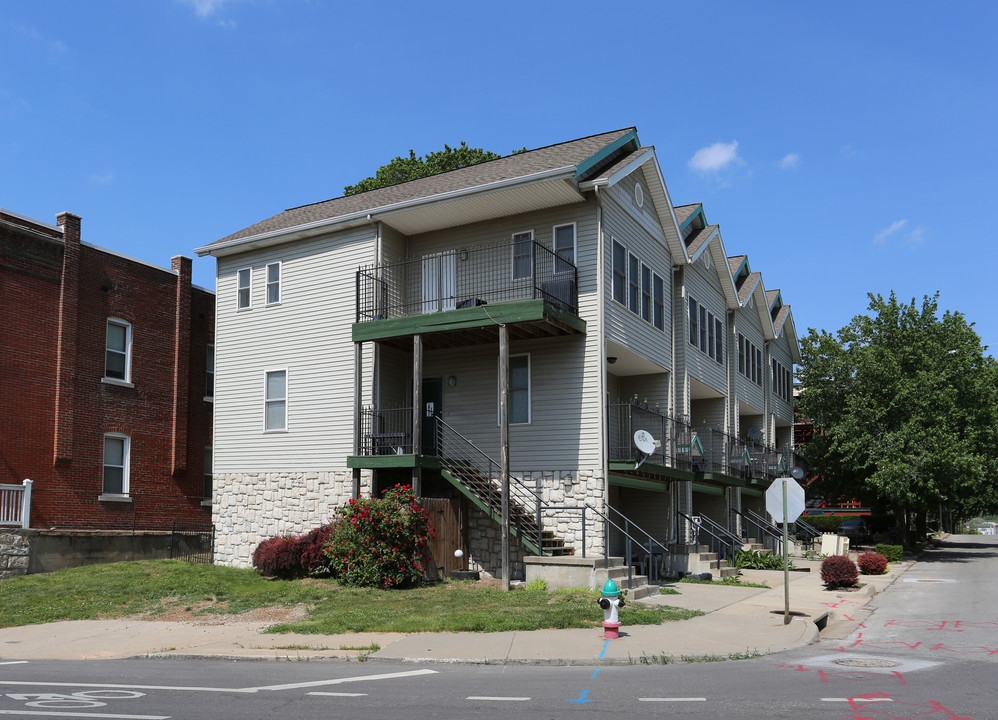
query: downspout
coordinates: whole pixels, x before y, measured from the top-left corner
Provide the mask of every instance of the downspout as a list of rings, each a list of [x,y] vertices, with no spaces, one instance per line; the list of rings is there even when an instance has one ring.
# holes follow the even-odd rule
[[[597,425],[599,436],[600,462],[603,472],[603,494],[604,508],[609,506],[609,473],[606,422],[606,376],[607,372],[605,326],[606,299],[605,294],[605,247],[603,227],[602,204],[598,184],[594,189],[596,204],[597,230],[597,296],[599,307],[597,313],[599,352],[598,395],[598,421]],[[604,549],[608,548],[609,539],[604,532],[603,539]]]

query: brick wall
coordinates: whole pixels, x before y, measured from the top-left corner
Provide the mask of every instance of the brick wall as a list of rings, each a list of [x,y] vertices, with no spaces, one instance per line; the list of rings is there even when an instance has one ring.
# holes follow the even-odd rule
[[[190,259],[174,258],[174,271],[148,265],[81,243],[81,222],[67,212],[58,217],[60,230],[0,214],[0,304],[3,338],[0,354],[4,369],[0,382],[3,397],[17,400],[0,418],[0,483],[20,483],[25,477],[34,480],[31,525],[36,528],[164,529],[176,521],[209,522],[211,509],[203,506],[204,447],[210,446],[212,404],[205,401],[206,346],[214,340],[214,294],[190,286]],[[104,433],[117,432],[130,437],[129,497],[115,500],[102,499]],[[129,384],[105,381],[106,323],[111,316],[131,323],[131,375]]]

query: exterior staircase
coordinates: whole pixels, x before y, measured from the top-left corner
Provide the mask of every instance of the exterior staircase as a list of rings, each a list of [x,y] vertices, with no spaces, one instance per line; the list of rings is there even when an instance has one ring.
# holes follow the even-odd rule
[[[647,575],[643,575],[632,572],[629,584],[628,579],[628,568],[624,563],[625,557],[610,556],[608,568],[597,567],[595,574],[595,583],[597,588],[601,588],[607,579],[613,579],[621,591],[626,591],[626,600],[631,601],[658,594],[661,586],[649,584],[649,579]]]

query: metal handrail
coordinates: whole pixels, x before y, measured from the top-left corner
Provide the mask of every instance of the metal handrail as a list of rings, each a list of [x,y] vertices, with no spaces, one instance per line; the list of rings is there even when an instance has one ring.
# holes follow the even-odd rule
[[[767,519],[756,513],[750,509],[747,509],[743,512],[732,508],[732,512],[740,516],[746,521],[759,529],[762,536],[760,539],[765,547],[766,545],[766,536],[771,538],[773,547],[769,548],[775,551],[782,546],[782,533],[778,532]]]
[[[696,522],[692,517],[687,515],[681,511],[677,511],[677,515],[698,528],[698,534],[700,529],[704,529],[717,543],[717,549],[719,556],[719,560],[722,557],[720,553],[721,547],[727,545],[729,552],[729,556],[733,558],[737,548],[741,546],[742,540],[729,530],[712,519],[706,516],[698,516],[701,522]],[[699,544],[699,538],[697,534],[694,544]],[[709,545],[712,551],[714,551],[714,545]]]
[[[362,266],[357,270],[355,284],[356,306],[355,321],[359,323],[490,304],[542,298],[557,307],[575,315],[578,311],[578,273],[577,266],[534,239],[528,242],[503,240],[494,243],[409,257],[405,259]]]
[[[625,564],[628,568],[628,589],[632,588],[633,580],[632,560],[632,543],[637,543],[639,547],[644,548],[641,543],[628,532],[626,526],[628,522],[632,523],[625,515],[615,508],[607,507],[617,513],[625,520],[625,527],[620,526],[606,515],[587,503],[580,506],[562,506],[544,505],[539,507],[544,510],[556,510],[582,512],[582,542],[583,548],[581,556],[586,557],[585,548],[586,511],[594,513],[604,520],[604,569],[609,568],[609,545],[607,541],[609,534],[608,526],[613,526],[625,536]],[[648,546],[649,556],[651,556],[652,547],[651,543],[658,545],[667,554],[671,554],[667,547],[635,524],[634,528],[645,534],[650,541]],[[656,567],[653,580],[659,579]],[[650,562],[650,571],[654,564]],[[651,573],[648,580],[652,579]]]
[[[798,532],[803,529],[807,541],[820,537],[822,533],[812,525],[808,523],[801,518],[798,518],[794,523],[798,536],[802,533]]]

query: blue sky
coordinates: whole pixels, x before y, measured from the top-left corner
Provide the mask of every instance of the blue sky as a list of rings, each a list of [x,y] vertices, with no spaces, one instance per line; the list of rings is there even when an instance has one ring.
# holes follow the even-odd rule
[[[329,199],[398,154],[431,152],[463,141],[504,154],[634,125],[644,145],[654,145],[675,203],[703,202],[709,222],[718,223],[729,255],[747,254],[769,289],[781,288],[803,337],[809,327],[836,330],[867,309],[867,293],[896,293],[905,300],[941,291],[940,307],[964,312],[994,354],[998,341],[998,315],[995,311],[998,118],[998,4],[985,2],[701,3],[518,2],[486,3],[321,2],[317,0],[0,1],[0,207],[50,223],[61,210],[82,215],[84,240],[167,268],[172,255],[183,254],[289,207]],[[195,259],[195,283],[214,288],[214,259]]]

